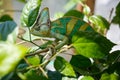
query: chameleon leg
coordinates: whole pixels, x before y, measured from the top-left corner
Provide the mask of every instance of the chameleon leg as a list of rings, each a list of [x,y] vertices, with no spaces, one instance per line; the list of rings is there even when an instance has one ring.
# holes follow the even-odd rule
[[[55,33],[55,35],[54,36],[58,39],[62,41],[55,47],[55,49],[59,49],[63,46],[68,43],[68,37],[60,34],[59,33]]]
[[[50,44],[51,46],[53,41],[47,41],[47,42],[39,46],[39,48],[43,49],[47,48]]]

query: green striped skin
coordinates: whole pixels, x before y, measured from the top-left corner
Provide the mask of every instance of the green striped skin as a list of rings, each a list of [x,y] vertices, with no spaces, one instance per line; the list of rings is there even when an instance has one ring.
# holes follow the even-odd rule
[[[51,21],[51,26],[50,33],[51,37],[53,37],[59,40],[62,40],[62,42],[56,46],[56,49],[58,49],[62,47],[63,45],[68,44],[70,43],[73,35],[80,31],[94,31],[91,26],[84,21],[80,19],[75,17],[69,17],[71,16],[67,17],[63,17],[56,20],[52,22]]]
[[[39,15],[36,22],[31,29],[31,33],[34,35],[42,37],[52,37],[58,39],[56,40],[61,40],[62,42],[58,44],[55,48],[55,49],[59,49],[60,48],[64,45],[70,42],[73,35],[80,31],[85,31],[90,30],[88,31],[93,31],[92,27],[84,21],[78,18],[69,16],[70,17],[63,17],[51,22],[49,16],[49,12],[48,8],[44,8]]]
[[[93,31],[92,27],[84,21],[80,19],[75,17],[69,17],[71,16],[67,17],[63,17],[56,20],[51,23],[51,30],[50,30],[52,34],[53,32],[53,35],[57,33],[59,33],[59,34],[67,36],[70,40],[71,38],[71,37],[75,34],[80,31]]]

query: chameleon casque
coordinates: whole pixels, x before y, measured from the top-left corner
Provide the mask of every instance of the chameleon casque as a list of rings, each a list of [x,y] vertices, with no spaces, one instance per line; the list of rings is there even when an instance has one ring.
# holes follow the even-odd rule
[[[91,26],[87,23],[81,19],[75,17],[69,16],[63,17],[51,22],[50,19],[49,14],[49,10],[47,7],[43,9],[38,16],[36,21],[32,28],[31,29],[31,33],[34,35],[42,37],[50,37],[54,38],[58,40],[62,40],[61,41],[56,47],[55,45],[55,49],[59,49],[60,48],[64,45],[70,42],[73,35],[80,31],[85,31],[90,30],[88,31],[93,30]]]

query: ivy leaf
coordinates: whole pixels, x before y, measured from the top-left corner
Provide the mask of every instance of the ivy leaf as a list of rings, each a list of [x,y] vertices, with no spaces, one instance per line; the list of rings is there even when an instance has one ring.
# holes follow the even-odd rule
[[[112,22],[116,24],[119,24],[120,26],[120,14],[119,16],[120,12],[120,2],[119,2],[116,8],[115,14],[116,12],[116,14],[113,18]]]
[[[26,59],[28,60],[30,64],[35,65],[35,66],[40,64],[40,59],[38,55],[34,55],[36,56],[33,56]]]
[[[85,76],[80,80],[95,80],[90,76]]]
[[[85,57],[81,55],[73,55],[71,60],[70,61],[71,64],[76,67],[81,68],[86,68],[90,66],[91,66],[91,62],[90,59]]]
[[[75,10],[71,10],[69,11],[63,15],[66,16],[71,16],[76,17],[82,19],[84,18],[84,14],[79,11]]]
[[[54,64],[55,69],[61,73],[62,74],[66,76],[71,76],[76,77],[76,75],[71,65],[63,58],[59,56],[57,56],[55,61]]]
[[[113,73],[114,74],[103,73],[100,79],[101,80],[118,80],[119,77],[115,74]]]
[[[108,63],[114,63],[116,60],[116,62],[119,61],[118,56],[120,56],[120,51],[119,50],[114,52],[113,52],[108,55],[107,58]],[[118,59],[118,60],[117,61],[117,59]]]
[[[26,69],[29,65],[28,64],[24,62],[25,63],[19,63],[19,64],[16,69],[18,71],[25,71]]]
[[[50,80],[61,80],[62,79],[62,75],[57,71],[49,71],[48,69],[48,76]]]
[[[94,24],[95,28],[100,29],[103,31],[106,29],[109,29],[110,23],[103,17],[99,15],[94,15],[89,17],[89,21],[93,24]]]
[[[15,22],[11,21],[7,21],[0,24],[0,40],[5,41],[12,42],[12,43],[16,41],[18,31],[17,24]]]
[[[30,11],[28,18],[28,27],[32,26],[36,20],[37,14],[38,16],[39,8],[39,7],[36,8]]]
[[[111,62],[111,64],[109,64],[109,66],[107,70],[108,73],[112,73],[116,72],[116,74],[120,75],[120,71],[119,66],[120,66],[120,62],[118,62],[116,61],[117,62]],[[115,61],[115,60],[117,59],[113,60]],[[114,57],[114,56],[113,55],[113,57]],[[118,58],[118,57],[117,56],[117,58]]]
[[[39,73],[36,72],[38,71],[31,69],[25,73],[24,74],[24,75],[26,79],[24,80],[49,80],[47,78],[43,76],[43,74],[40,75]]]
[[[79,80],[75,78],[63,77],[62,77],[62,80]]]
[[[104,57],[109,54],[109,52],[114,45],[113,43],[109,41],[106,37],[103,36],[98,33],[94,32],[92,32],[82,31],[78,33],[72,37],[72,43],[74,47],[78,53],[79,54],[80,54],[86,57],[91,58],[98,58],[99,59]]]
[[[42,0],[29,0],[26,4],[24,8],[23,9],[21,17],[21,22],[22,26],[27,27],[31,27],[35,21],[37,17],[41,3]]]
[[[11,21],[13,21],[13,19],[8,15],[4,15],[0,17],[0,22]]]
[[[20,46],[17,46],[12,44],[4,43],[0,42],[0,77],[3,77],[4,76],[13,70],[21,59],[23,58],[26,52],[26,49]]]

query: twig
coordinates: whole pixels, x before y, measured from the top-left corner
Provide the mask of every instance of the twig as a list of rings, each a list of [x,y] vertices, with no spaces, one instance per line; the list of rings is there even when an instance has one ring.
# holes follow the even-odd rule
[[[120,53],[114,61],[113,64],[117,62],[119,60],[120,56]]]
[[[28,65],[31,66],[31,65],[25,57],[23,58]]]
[[[109,19],[110,24],[111,23],[111,19],[114,9],[113,7],[110,12]]]
[[[55,52],[53,56],[52,56],[46,61],[41,64],[41,66],[46,65],[48,63],[52,60],[59,54],[65,51],[71,47],[73,45],[71,45],[67,47],[62,49],[56,53]],[[44,67],[45,67],[46,66],[44,66]]]
[[[48,47],[47,49],[46,47],[45,49],[35,52],[31,54],[27,54],[25,57],[33,56],[37,54],[38,54],[49,51]]]
[[[30,41],[32,41],[31,37],[30,28],[28,26],[29,35]]]
[[[39,65],[39,67],[38,67],[42,72],[47,79],[48,77],[46,73],[43,68]]]
[[[34,44],[34,45],[39,47],[39,45],[35,44],[33,41],[27,40],[22,37],[17,36],[19,37],[18,38],[24,41],[29,42],[33,44]]]
[[[20,12],[21,14],[22,10],[8,10],[6,9],[3,11],[8,12]]]
[[[67,53],[60,53],[62,54],[69,55],[73,56],[75,54]]]

